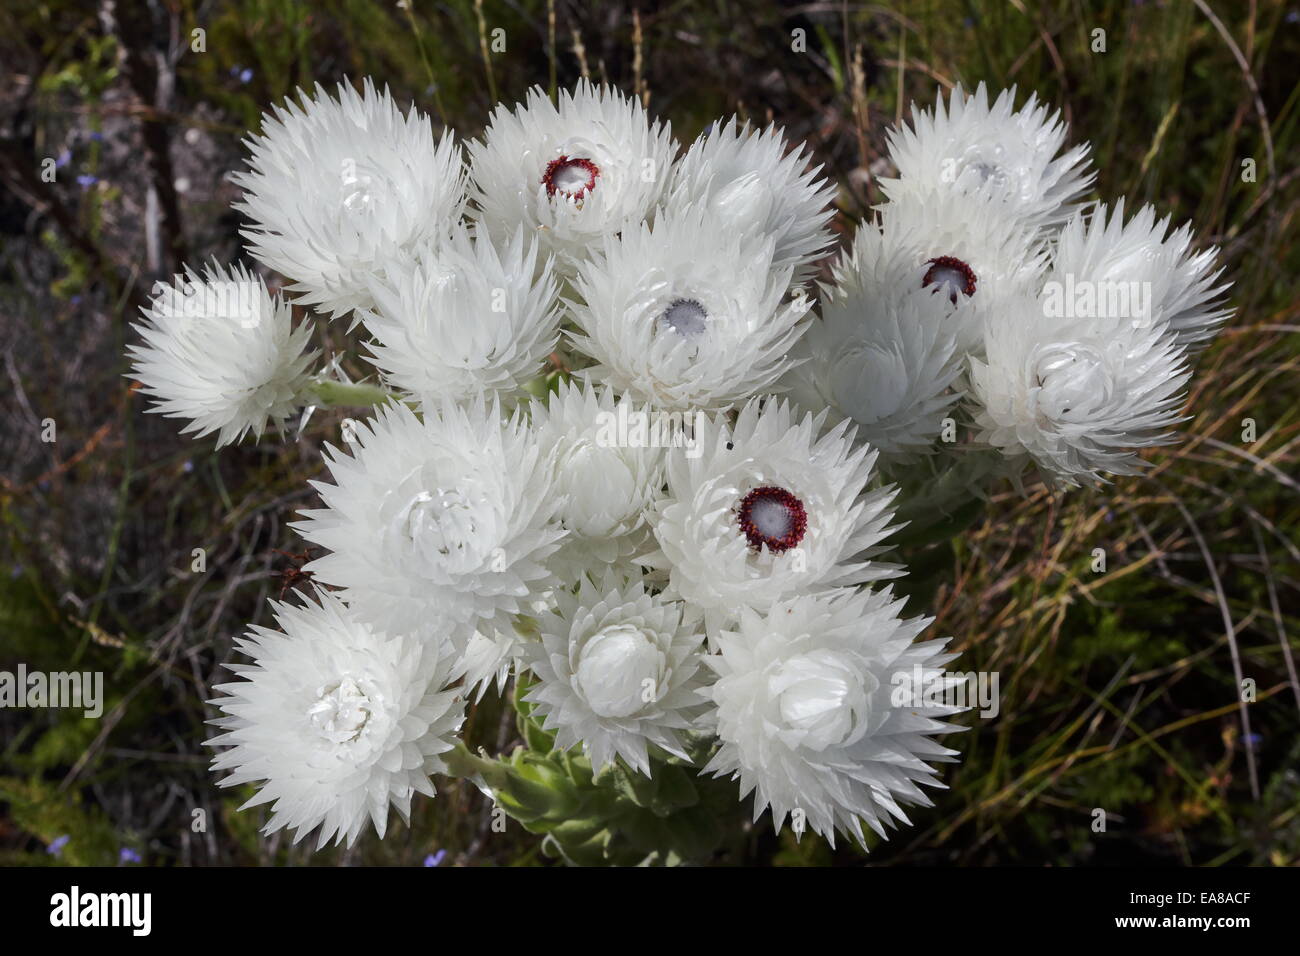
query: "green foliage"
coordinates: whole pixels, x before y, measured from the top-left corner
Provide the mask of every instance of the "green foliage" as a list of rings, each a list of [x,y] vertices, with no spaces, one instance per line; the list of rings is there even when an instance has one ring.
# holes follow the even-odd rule
[[[97,36],[88,32],[81,37],[85,52],[81,58],[64,61],[60,68],[43,74],[41,78],[40,87],[42,94],[52,96],[63,93],[71,93],[82,99],[89,101],[98,101],[119,77],[117,40],[112,36]]]
[[[665,865],[707,861],[726,837],[725,823],[738,823],[734,784],[698,777],[696,768],[664,753],[652,756],[650,776],[632,770],[619,761],[596,774],[585,755],[554,749],[554,735],[544,730],[525,697],[531,683],[525,678],[517,681],[513,699],[521,735],[527,745],[483,773],[500,807],[532,833],[545,835],[543,851],[576,865]]]
[[[57,785],[35,779],[27,781],[6,777],[0,779],[0,801],[8,805],[8,814],[17,826],[32,834],[47,847],[64,837],[68,838],[56,856],[41,849],[15,853],[0,862],[15,864],[39,865],[56,862],[79,866],[107,866],[115,863],[122,838],[98,808],[84,806],[77,794],[60,794]]]
[[[50,617],[48,607],[41,601],[41,592],[26,575],[13,576],[0,574],[0,633],[5,634],[4,655],[0,660],[43,660],[50,651]]]
[[[569,752],[540,753],[522,747],[483,776],[491,783],[498,806],[532,833],[544,835],[543,851],[577,865],[672,865],[683,862],[707,862],[727,836],[726,824],[738,822],[735,786],[696,776],[696,770],[662,759],[653,760],[649,777],[617,763],[595,775],[588,758]]]

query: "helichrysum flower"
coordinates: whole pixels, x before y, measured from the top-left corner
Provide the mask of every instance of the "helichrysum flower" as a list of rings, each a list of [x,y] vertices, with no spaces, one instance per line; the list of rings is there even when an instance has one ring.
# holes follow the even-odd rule
[[[1136,326],[1166,323],[1181,349],[1203,347],[1232,312],[1223,306],[1222,295],[1230,283],[1219,283],[1223,269],[1214,270],[1217,248],[1191,252],[1192,235],[1189,223],[1170,233],[1170,217],[1158,220],[1153,206],[1145,205],[1125,224],[1124,203],[1121,199],[1109,214],[1103,203],[1086,215],[1078,212],[1056,236],[1054,257],[1044,290],[1044,307],[1078,318],[1112,319]],[[1059,296],[1059,302],[1049,302],[1047,296]]]
[[[252,255],[292,280],[301,300],[334,317],[371,304],[367,282],[442,237],[459,218],[465,201],[462,155],[449,133],[436,143],[429,118],[412,108],[403,116],[386,89],[381,95],[367,79],[361,94],[344,82],[335,97],[318,85],[313,99],[301,94],[302,105],[289,101],[264,117],[262,134],[248,138],[249,170],[231,177],[246,193],[239,207],[253,224],[244,234]]]
[[[559,307],[549,261],[539,263],[536,237],[526,243],[521,230],[497,248],[485,234],[472,237],[467,229],[459,226],[448,240],[420,254],[411,262],[392,265],[385,277],[370,282],[374,307],[359,313],[366,329],[377,340],[369,345],[372,360],[390,384],[435,405],[443,399],[462,400],[481,394],[513,400],[521,394],[526,383],[538,374],[558,339]]]
[[[890,131],[888,151],[899,172],[898,178],[884,178],[879,183],[891,201],[914,189],[949,193],[963,198],[968,206],[974,202],[998,204],[1008,216],[1033,230],[1061,223],[1072,211],[1071,204],[1089,188],[1096,174],[1088,172],[1087,143],[1061,153],[1068,131],[1058,112],[1052,113],[1032,95],[1022,108],[1014,110],[1015,88],[1002,92],[990,107],[985,86],[981,83],[973,95],[966,94],[959,85],[951,94],[947,108],[940,97],[933,112],[913,107],[912,124]]]
[[[649,535],[646,513],[662,489],[664,449],[674,443],[681,444],[691,437],[680,415],[671,419],[625,397],[617,400],[609,387],[564,383],[544,401],[534,401],[530,415],[540,450],[553,459],[552,493],[562,501],[557,520],[568,533],[559,550],[547,565],[571,581],[585,568],[606,565],[626,559],[646,545]]]
[[[776,127],[718,122],[679,159],[668,125],[652,121],[638,99],[583,81],[552,103],[538,87],[517,107],[498,106],[465,171],[456,142],[367,82],[274,108],[238,177],[252,254],[290,279],[301,301],[333,316],[354,311],[382,385],[399,394],[365,422],[344,421],[345,450],[326,448],[331,481],[313,482],[323,501],[293,526],[328,553],[305,566],[328,591],[301,607],[274,605],[281,632],[255,626],[237,646],[254,660],[218,701],[223,785],[262,784],[250,805],[273,804],[268,833],[287,827],[351,844],[370,818],[382,837],[390,805],[406,817],[413,792],[429,793],[464,714],[463,700],[518,675],[530,709],[563,749],[581,747],[597,772],[617,763],[644,774],[711,734],[717,746],[704,771],[737,779],[759,815],[825,836],[885,834],[938,783],[933,765],[955,756],[934,738],[956,728],[944,641],[916,642],[929,621],[901,619],[902,601],[867,586],[903,573],[880,558],[896,524],[892,476],[918,493],[905,503],[923,531],[978,496],[994,471],[1014,479],[1031,463],[1056,486],[1137,472],[1142,448],[1172,441],[1190,351],[1205,344],[1228,316],[1214,256],[1146,207],[1125,223],[1123,206],[1074,209],[1091,184],[1086,145],[1066,149],[1066,125],[1033,97],[1017,111],[1014,92],[957,91],[889,136],[898,175],[833,272],[816,318],[805,288],[830,244],[834,189]],[[191,420],[185,430],[228,442],[289,416],[309,392],[323,402],[371,393],[310,383],[307,327],[245,270],[210,269],[158,292],[130,354],[155,411]],[[960,416],[968,455],[926,460]]]
[[[829,408],[829,420],[836,422],[848,417],[857,427],[856,437],[881,453],[883,462],[903,463],[935,450],[947,415],[958,395],[954,385],[963,369],[964,355],[959,349],[948,299],[929,288],[916,288],[914,268],[894,282],[882,282],[879,267],[892,260],[880,250],[863,247],[883,245],[883,235],[869,223],[860,229],[853,250],[837,270],[838,283],[823,300],[820,321],[814,321],[796,347],[796,355],[807,358],[784,378],[791,399],[810,412]]]
[[[650,215],[666,184],[676,147],[669,126],[651,122],[637,98],[582,80],[572,92],[562,91],[555,105],[538,86],[513,111],[500,104],[492,114],[484,138],[468,146],[476,217],[496,236],[510,236],[521,226],[529,233],[537,232],[567,271],[586,256],[588,248],[602,238]]]
[[[557,592],[555,610],[539,616],[540,638],[525,645],[528,663],[540,682],[527,694],[546,728],[555,732],[556,745],[563,750],[580,744],[596,771],[621,758],[632,769],[649,774],[649,745],[685,758],[680,732],[691,729],[695,715],[703,709],[701,652],[704,645],[698,619],[684,614],[684,605],[648,593],[640,579],[621,580],[612,572],[597,578],[582,577],[576,594],[564,589]]]
[[[772,236],[743,236],[702,206],[660,214],[654,225],[631,226],[619,236],[607,236],[600,250],[582,266],[574,285],[580,300],[573,304],[573,318],[580,331],[571,338],[575,347],[599,363],[581,373],[653,405],[667,410],[724,409],[770,389],[790,363],[787,352],[806,327],[809,304],[805,299],[786,300],[792,266],[775,267]]]
[[[743,608],[737,626],[718,638],[721,654],[706,658],[719,677],[708,692],[715,704],[720,747],[704,771],[739,778],[742,797],[754,792],[754,820],[769,808],[778,831],[789,814],[796,836],[807,826],[833,844],[837,829],[864,843],[863,822],[882,837],[895,821],[908,822],[903,805],[932,805],[921,786],[941,786],[930,763],[951,761],[956,752],[935,742],[933,735],[961,729],[942,720],[959,709],[923,692],[930,684],[941,691],[956,685],[941,668],[956,655],[941,653],[946,641],[913,642],[930,620],[898,618],[904,603],[886,591],[840,590],[820,595],[802,595],[774,604],[766,614]],[[904,706],[895,706],[900,684],[898,674],[914,689]],[[913,683],[919,669],[923,684]]]
[[[149,411],[190,420],[181,431],[201,438],[216,431],[218,447],[240,440],[249,431],[259,438],[268,424],[289,418],[302,403],[299,396],[308,386],[307,367],[318,353],[304,351],[312,333],[308,322],[292,328],[292,307],[268,292],[262,281],[240,266],[224,269],[213,263],[200,275],[190,270],[169,285],[160,284],[149,307],[143,310],[144,321],[134,325],[144,343],[126,347],[133,364],[131,374],[142,382],[142,391],[155,400]]]
[[[971,379],[978,438],[1014,459],[1031,458],[1048,479],[1064,486],[1100,480],[1104,474],[1136,474],[1142,463],[1138,455],[1143,448],[1173,442],[1172,428],[1178,421],[1181,391],[1190,376],[1182,351],[1164,324],[1119,330],[1113,322],[1043,315],[1041,301],[1025,298],[990,325],[983,360],[972,360]]]
[[[718,123],[694,142],[676,166],[665,204],[668,209],[678,209],[691,204],[705,206],[710,217],[724,224],[727,230],[749,237],[770,236],[774,238],[773,268],[794,267],[792,282],[801,283],[813,275],[813,264],[834,240],[828,226],[833,214],[834,186],[818,176],[821,167],[809,168],[809,159],[802,148],[788,151],[781,129],[773,125],[759,131],[734,119],[725,124]]]
[[[303,606],[272,602],[280,632],[256,625],[235,645],[255,663],[229,666],[241,680],[216,686],[225,696],[212,701],[226,715],[211,721],[224,731],[207,743],[225,749],[214,757],[213,770],[230,772],[219,784],[226,787],[259,782],[260,790],[244,807],[272,804],[266,834],[288,827],[296,830],[295,842],[319,826],[318,849],[332,839],[352,845],[369,818],[381,838],[385,834],[390,804],[408,822],[412,794],[436,794],[429,775],[446,769],[439,755],[451,749],[465,708],[457,692],[443,689],[451,673],[437,646],[406,636],[390,636],[361,621],[335,594],[322,592]]]
[[[878,207],[882,242],[865,242],[860,229],[852,261],[838,272],[842,282],[847,269],[896,273],[898,261],[910,262],[912,271],[905,285],[931,289],[935,295],[949,300],[952,325],[961,349],[979,349],[988,317],[1002,313],[1011,299],[1037,292],[1047,260],[1045,244],[1006,213],[1002,205],[975,203],[955,192],[911,190]]]
[[[305,539],[332,551],[306,565],[321,583],[339,587],[362,616],[389,633],[419,632],[450,639],[462,652],[478,627],[493,627],[510,634],[513,615],[529,611],[532,601],[553,583],[545,564],[565,532],[552,519],[562,502],[550,492],[551,463],[518,413],[504,420],[496,404],[479,399],[466,404],[425,408],[422,419],[404,405],[390,404],[350,430],[354,443],[351,455],[329,446],[326,460],[335,483],[314,482],[325,507],[305,510],[295,526]]]
[[[693,458],[674,450],[667,457],[668,494],[658,502],[653,523],[659,550],[643,558],[648,566],[669,571],[670,591],[705,611],[710,635],[743,607],[766,608],[782,598],[895,576],[898,566],[870,560],[874,549],[891,530],[893,488],[869,489],[876,452],[853,444],[845,421],[822,434],[825,415],[798,417],[788,402],[753,400],[742,408],[733,427],[720,416],[696,419],[696,436],[702,453]]]

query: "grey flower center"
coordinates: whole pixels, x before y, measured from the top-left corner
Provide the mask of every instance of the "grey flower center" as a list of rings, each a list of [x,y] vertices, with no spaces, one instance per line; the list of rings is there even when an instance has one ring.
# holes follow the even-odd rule
[[[672,301],[668,307],[659,317],[659,321],[684,337],[691,337],[702,334],[705,330],[708,313],[700,302],[693,299],[680,298]]]

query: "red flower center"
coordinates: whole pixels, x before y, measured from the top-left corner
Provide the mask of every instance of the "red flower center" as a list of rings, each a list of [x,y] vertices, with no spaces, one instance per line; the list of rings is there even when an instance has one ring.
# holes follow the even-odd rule
[[[930,267],[923,277],[922,286],[936,285],[947,290],[951,301],[956,305],[959,293],[968,297],[972,296],[976,290],[976,275],[968,264],[954,256],[941,256],[928,260]]]
[[[545,185],[548,196],[553,196],[558,192],[569,198],[581,198],[594,189],[600,170],[590,159],[561,156],[548,164],[541,182]]]
[[[779,487],[766,486],[753,489],[742,500],[738,510],[739,524],[752,549],[759,550],[764,546],[774,552],[781,553],[798,545],[804,537],[807,527],[807,515],[803,503],[791,492]]]

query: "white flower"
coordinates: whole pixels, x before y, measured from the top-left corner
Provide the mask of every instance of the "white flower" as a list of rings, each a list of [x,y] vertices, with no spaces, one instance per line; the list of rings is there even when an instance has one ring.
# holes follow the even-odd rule
[[[640,580],[619,581],[614,573],[606,573],[600,583],[584,576],[575,595],[567,590],[557,591],[555,611],[539,618],[540,640],[526,645],[527,660],[540,682],[528,695],[546,729],[555,731],[557,747],[567,749],[580,743],[597,772],[620,757],[633,769],[649,775],[649,744],[680,757],[685,757],[679,732],[690,729],[697,712],[703,709],[701,661],[702,637],[696,625],[683,616],[683,605],[647,593]]]
[[[557,107],[539,86],[529,91],[525,102],[512,111],[500,104],[492,114],[483,139],[468,146],[476,215],[495,236],[512,235],[519,226],[538,234],[560,257],[560,265],[568,269],[585,257],[589,245],[649,215],[664,189],[676,149],[669,126],[651,122],[638,100],[582,79],[573,92],[561,91]]]
[[[1222,294],[1231,283],[1215,284],[1224,270],[1214,270],[1217,248],[1191,253],[1192,234],[1189,223],[1169,234],[1170,217],[1157,221],[1154,207],[1146,205],[1126,224],[1122,199],[1108,216],[1106,205],[1098,205],[1087,217],[1081,211],[1066,224],[1057,237],[1054,257],[1045,292],[1061,297],[1062,312],[1073,311],[1078,318],[1129,320],[1133,326],[1167,323],[1180,348],[1189,349],[1205,345],[1232,312],[1222,306]],[[1084,295],[1090,296],[1084,309]]]
[[[864,446],[854,447],[845,421],[820,436],[825,415],[797,417],[788,402],[751,400],[740,412],[733,428],[717,417],[697,419],[696,432],[703,453],[694,458],[674,450],[667,457],[668,494],[658,504],[653,528],[661,550],[642,559],[648,566],[669,570],[670,591],[705,611],[710,635],[744,607],[764,609],[789,596],[897,576],[897,566],[870,560],[879,542],[891,531],[893,488],[867,490],[876,454]]]
[[[1087,143],[1059,155],[1069,130],[1059,114],[1038,103],[1034,93],[1020,110],[1014,110],[1015,88],[1001,93],[990,108],[985,86],[981,83],[973,96],[965,94],[960,85],[952,91],[947,110],[941,97],[933,112],[912,108],[912,124],[889,132],[889,150],[900,176],[880,179],[882,189],[891,201],[914,189],[950,193],[969,201],[1000,205],[1008,216],[1032,229],[1049,228],[1063,221],[1071,212],[1070,204],[1088,190],[1096,174],[1088,172]]]
[[[258,793],[240,809],[272,802],[272,815],[263,832],[270,834],[286,826],[296,830],[295,842],[319,825],[318,849],[332,839],[352,845],[369,817],[381,839],[385,833],[390,803],[407,822],[413,793],[436,794],[429,775],[447,769],[438,755],[450,750],[465,707],[455,692],[442,689],[450,675],[446,660],[438,656],[436,647],[407,637],[387,636],[359,620],[336,595],[318,591],[317,602],[300,607],[272,602],[282,633],[256,625],[235,645],[256,663],[230,666],[241,680],[216,686],[225,696],[212,701],[226,715],[211,722],[225,731],[207,742],[211,746],[230,748],[213,757],[213,769],[232,771],[219,784],[226,787],[264,780]]]
[[[938,692],[956,686],[957,679],[944,676],[942,666],[957,655],[941,653],[947,640],[912,643],[932,619],[899,619],[905,600],[894,600],[889,589],[878,592],[842,589],[822,595],[803,595],[774,605],[766,615],[743,610],[737,628],[720,634],[721,654],[707,659],[720,676],[708,692],[715,703],[720,748],[703,771],[739,778],[742,797],[754,791],[754,821],[770,806],[777,831],[789,813],[797,837],[807,825],[833,844],[837,829],[864,843],[862,821],[884,838],[886,826],[907,821],[903,805],[932,805],[918,784],[942,788],[929,762],[950,762],[956,752],[935,742],[931,735],[963,729],[942,720],[960,709],[942,702]],[[905,701],[895,700],[903,681],[910,692]],[[922,684],[914,683],[919,668]]]
[[[261,280],[241,267],[223,269],[212,263],[201,277],[190,269],[170,285],[160,285],[149,307],[143,311],[144,321],[133,326],[145,343],[126,347],[133,364],[132,375],[142,381],[142,391],[156,400],[148,411],[191,420],[181,431],[202,437],[217,431],[217,447],[236,442],[250,431],[259,439],[269,421],[282,422],[302,404],[297,397],[309,386],[306,369],[318,352],[304,352],[312,331],[307,321],[291,328],[292,307],[270,294]]]
[[[1110,322],[1092,323],[1072,317],[1043,316],[1040,301],[1023,299],[989,327],[985,361],[972,360],[971,376],[980,439],[1017,461],[1029,455],[1049,479],[1065,485],[1099,481],[1103,474],[1136,474],[1143,464],[1138,454],[1142,448],[1173,442],[1172,427],[1178,422],[1181,391],[1190,376],[1182,352],[1164,325],[1117,331]]]
[[[375,308],[359,312],[362,322],[377,341],[369,345],[372,360],[391,384],[436,405],[442,399],[462,400],[480,393],[511,399],[521,394],[525,383],[537,374],[558,340],[559,308],[549,262],[538,263],[536,238],[526,244],[520,230],[498,250],[484,234],[471,238],[468,229],[459,226],[448,240],[409,263],[392,265],[386,278],[370,283]]]
[[[1045,246],[1032,232],[1020,226],[1000,205],[977,203],[953,191],[909,191],[878,207],[882,241],[866,242],[861,227],[852,258],[836,271],[839,282],[856,281],[851,273],[872,274],[896,283],[901,272],[906,287],[925,287],[950,303],[952,327],[962,350],[979,349],[989,317],[1002,313],[1013,298],[1034,294],[1039,288],[1047,257]]]
[[[381,95],[367,79],[361,94],[345,83],[339,85],[337,99],[318,84],[314,99],[301,95],[302,105],[289,101],[263,118],[263,134],[248,139],[250,170],[231,177],[247,194],[238,206],[254,225],[244,232],[252,255],[296,282],[291,288],[302,294],[301,301],[335,317],[370,304],[367,280],[443,236],[458,219],[464,206],[464,178],[460,151],[449,134],[436,144],[430,120],[412,107],[404,117],[386,89]]]
[[[456,665],[456,672],[463,674],[465,686],[477,701],[495,684],[498,693],[504,692],[512,668],[520,654],[521,646],[520,634],[514,628],[504,629],[489,627],[479,627],[468,641],[452,639],[452,648],[463,646]],[[453,629],[452,637],[460,637]]]
[[[548,566],[570,581],[585,568],[625,560],[647,543],[649,536],[646,512],[662,490],[664,446],[690,439],[679,415],[673,422],[626,397],[616,400],[611,388],[563,383],[545,402],[535,401],[532,406],[532,422],[541,453],[554,456],[553,494],[564,500],[557,517],[568,533],[558,552],[549,559]]]
[[[834,240],[828,226],[833,214],[834,186],[817,175],[822,167],[808,168],[809,157],[802,148],[787,152],[782,130],[773,125],[760,132],[733,119],[726,124],[714,124],[711,130],[697,139],[677,164],[665,206],[674,210],[690,204],[706,206],[710,216],[745,237],[772,236],[775,241],[773,267],[794,266],[793,283],[802,283],[814,274],[812,264]]]
[[[580,373],[658,407],[678,410],[727,408],[769,388],[790,364],[787,352],[807,326],[805,299],[785,302],[792,266],[774,266],[772,237],[745,237],[703,207],[691,207],[660,215],[654,224],[631,227],[618,236],[607,236],[601,249],[581,268],[575,286],[581,301],[573,303],[573,317],[581,332],[572,336],[574,346],[600,363]]]
[[[352,456],[330,447],[326,458],[336,485],[313,481],[326,507],[302,511],[305,520],[293,523],[305,539],[333,551],[305,565],[323,583],[344,588],[343,594],[363,617],[389,633],[423,633],[438,641],[449,637],[463,653],[477,628],[493,627],[509,635],[513,616],[524,612],[553,582],[545,564],[563,534],[552,518],[563,502],[550,493],[550,463],[518,413],[504,421],[496,404],[478,399],[464,407],[449,403],[425,409],[422,420],[403,404],[385,405],[374,418],[349,429],[355,443]]]
[[[885,266],[891,258],[878,248],[885,241],[879,230],[866,223],[859,229],[852,252],[837,270],[839,285],[823,303],[821,316],[798,343],[796,354],[808,358],[785,376],[791,399],[810,411],[829,409],[832,422],[847,418],[857,425],[856,437],[881,452],[882,462],[903,463],[935,450],[944,419],[959,394],[952,388],[962,370],[963,355],[959,350],[948,298],[907,281],[887,282],[875,267]]]

